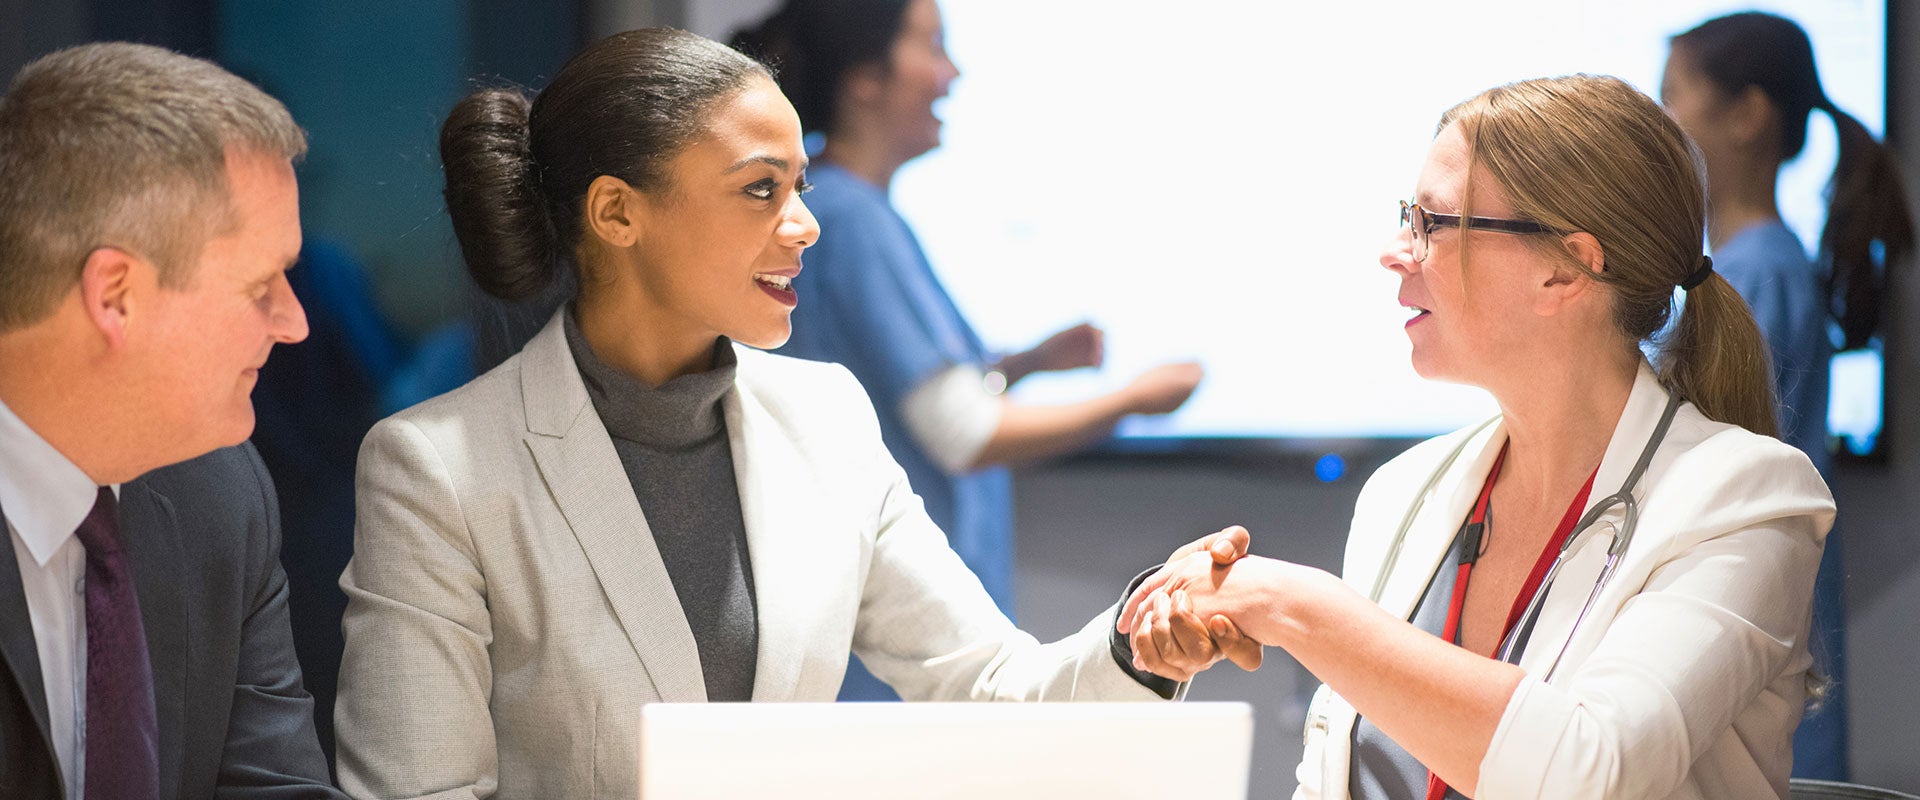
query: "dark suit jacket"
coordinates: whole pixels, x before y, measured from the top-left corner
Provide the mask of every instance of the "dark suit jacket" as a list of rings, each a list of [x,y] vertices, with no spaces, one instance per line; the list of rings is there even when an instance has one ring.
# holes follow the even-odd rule
[[[272,483],[252,446],[243,444],[149,473],[123,486],[120,497],[120,531],[132,558],[155,684],[161,798],[336,798],[314,730],[311,699],[303,687],[289,629],[286,581],[279,562],[279,516]],[[12,546],[0,547],[0,799],[57,800],[64,796],[48,735],[46,702],[35,641]]]

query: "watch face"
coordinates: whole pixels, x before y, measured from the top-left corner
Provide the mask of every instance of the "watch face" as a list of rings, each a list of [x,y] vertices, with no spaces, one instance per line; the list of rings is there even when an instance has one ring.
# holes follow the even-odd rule
[[[999,395],[1004,393],[1008,387],[1008,383],[1005,373],[998,369],[990,369],[983,375],[983,387],[988,394]]]

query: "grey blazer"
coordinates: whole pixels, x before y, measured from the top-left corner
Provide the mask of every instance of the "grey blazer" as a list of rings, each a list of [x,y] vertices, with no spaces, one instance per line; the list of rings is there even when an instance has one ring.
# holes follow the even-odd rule
[[[161,798],[336,798],[314,730],[313,701],[303,688],[288,622],[286,580],[280,564],[279,512],[271,481],[250,443],[151,472],[122,486],[120,531],[131,556],[155,684]],[[66,795],[48,738],[47,708],[38,655],[13,548],[0,546],[0,796],[13,800],[56,800]]]
[[[461,389],[377,424],[363,444],[358,469],[356,552],[341,581],[349,598],[338,710],[338,763],[343,787],[354,797],[634,798],[638,791],[638,717],[645,702],[706,700],[697,647],[610,437],[594,411],[556,318],[520,354]],[[736,385],[723,400],[754,575],[760,631],[754,701],[832,701],[851,651],[910,700],[1159,699],[1123,672],[1109,653],[1107,612],[1067,639],[1044,645],[1013,627],[950,548],[884,447],[868,397],[844,368],[740,349]]]

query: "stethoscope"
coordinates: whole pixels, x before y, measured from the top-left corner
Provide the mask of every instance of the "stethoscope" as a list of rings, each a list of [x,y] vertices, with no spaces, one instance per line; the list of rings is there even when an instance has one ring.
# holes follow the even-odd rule
[[[1595,503],[1580,519],[1556,555],[1539,587],[1531,597],[1521,617],[1503,639],[1495,655],[1502,661],[1517,665],[1528,643],[1545,601],[1566,561],[1600,530],[1598,519],[1617,507],[1622,510],[1622,519],[1617,525],[1610,521],[1605,524],[1613,532],[1605,562],[1572,628],[1577,629],[1613,576],[1634,535],[1638,518],[1638,505],[1633,492],[1667,434],[1683,399],[1676,393],[1672,393],[1651,436],[1619,490]],[[1468,433],[1436,468],[1407,510],[1371,593],[1372,598],[1377,604],[1383,595],[1387,580],[1393,571],[1408,534],[1425,501],[1471,442],[1494,421],[1490,419]],[[1550,680],[1567,646],[1564,640],[1543,679]]]

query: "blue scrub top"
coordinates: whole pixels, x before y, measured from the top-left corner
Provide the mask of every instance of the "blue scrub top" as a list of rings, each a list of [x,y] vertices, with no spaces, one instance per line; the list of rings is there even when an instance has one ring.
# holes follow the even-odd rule
[[[1781,439],[1805,452],[1824,476],[1832,463],[1826,442],[1832,349],[1822,284],[1823,270],[1808,256],[1800,240],[1779,221],[1744,228],[1713,253],[1715,269],[1727,279],[1748,303],[1768,344],[1775,371],[1776,390],[1781,407]],[[1851,777],[1848,759],[1843,536],[1837,528],[1827,535],[1815,587],[1812,642],[1816,658],[1833,683],[1826,701],[1806,714],[1795,734],[1793,776],[1845,781]]]
[[[1746,227],[1713,252],[1714,269],[1728,280],[1749,305],[1766,340],[1774,366],[1777,397],[1781,407],[1781,439],[1805,452],[1824,475],[1831,464],[1826,445],[1827,419],[1832,348],[1828,334],[1820,270],[1807,255],[1799,239],[1779,221]]]
[[[1010,618],[1013,614],[1012,485],[1006,468],[992,468],[949,476],[915,443],[901,415],[902,401],[914,389],[952,365],[987,365],[990,354],[935,276],[921,246],[904,219],[891,207],[885,192],[835,165],[817,164],[808,172],[815,189],[804,199],[821,226],[820,240],[803,254],[803,273],[793,282],[800,301],[792,316],[793,335],[780,354],[843,364],[858,378],[873,399],[884,441],[954,549],[981,580],[994,601]]]

